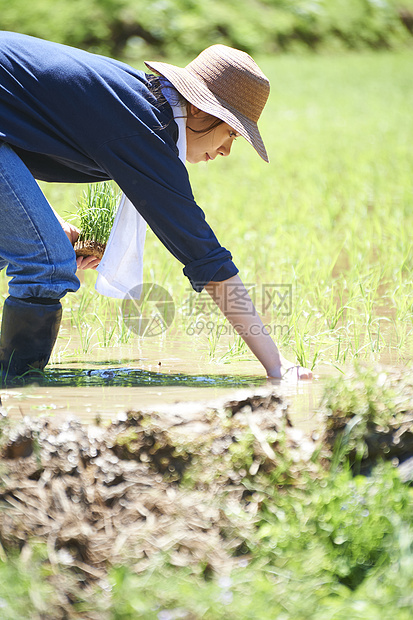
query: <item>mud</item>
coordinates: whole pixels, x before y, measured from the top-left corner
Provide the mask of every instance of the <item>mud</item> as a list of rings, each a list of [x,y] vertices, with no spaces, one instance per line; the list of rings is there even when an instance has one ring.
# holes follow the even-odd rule
[[[77,241],[74,246],[75,252],[77,257],[82,256],[94,256],[100,259],[103,257],[104,252],[106,248],[106,244],[104,244],[91,240],[85,240],[81,241]]]
[[[75,419],[34,419],[26,416],[19,422],[9,419],[6,412],[0,408],[0,558],[14,548],[25,551],[33,540],[46,543],[48,560],[52,566],[65,566],[83,575],[84,584],[103,583],[110,567],[126,562],[138,572],[147,570],[160,552],[175,566],[202,566],[206,576],[213,573],[226,574],[242,558],[249,559],[246,543],[254,530],[254,520],[265,493],[265,483],[283,489],[293,486],[304,488],[307,478],[320,476],[321,468],[330,466],[338,440],[342,441],[357,414],[335,408],[325,399],[320,408],[325,430],[308,434],[293,426],[285,398],[277,386],[237,390],[233,395],[211,401],[179,403],[165,407],[163,411],[129,411],[107,426],[84,424]],[[391,459],[406,482],[413,480],[413,387],[405,380],[399,397],[395,398],[393,411],[371,417],[356,438],[363,446],[357,462],[357,441],[347,452],[366,472],[379,459]],[[386,380],[394,387],[398,378],[386,375]],[[70,607],[67,591],[64,606]],[[65,592],[65,584],[56,586]]]
[[[187,486],[181,484],[187,468],[207,450],[217,462],[247,430],[254,437],[252,463],[248,475],[254,476],[263,468],[272,468],[278,457],[277,445],[267,443],[266,432],[285,433],[285,446],[297,461],[310,458],[316,445],[291,426],[286,405],[273,389],[265,388],[255,391],[244,391],[232,400],[205,405],[172,406],[167,414],[130,411],[108,427],[85,425],[74,419],[60,424],[43,419],[24,418],[19,424],[3,425],[0,506],[0,539],[3,547],[22,546],[34,536],[46,541],[51,561],[58,562],[63,549],[65,562],[82,570],[91,578],[104,575],[107,563],[118,564],[126,557],[133,557],[138,570],[144,570],[153,555],[162,550],[170,554],[171,562],[179,566],[202,562],[212,570],[220,571],[241,552],[242,538],[233,533],[246,525],[227,516],[221,501],[225,494],[225,504],[243,501],[245,489],[241,482],[248,472],[224,462],[217,479],[211,465],[210,481],[197,482],[192,480]],[[251,512],[257,505],[251,502]]]

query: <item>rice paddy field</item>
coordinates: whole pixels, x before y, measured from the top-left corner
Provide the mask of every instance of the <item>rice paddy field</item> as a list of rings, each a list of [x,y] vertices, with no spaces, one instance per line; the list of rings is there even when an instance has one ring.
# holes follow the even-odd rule
[[[336,56],[287,56],[260,61],[271,81],[272,91],[260,125],[272,163],[264,164],[246,142],[239,138],[230,157],[208,164],[188,167],[195,195],[223,246],[231,250],[243,281],[249,285],[259,311],[287,357],[313,369],[319,375],[334,368],[341,372],[354,359],[409,365],[412,352],[412,271],[413,265],[412,222],[413,120],[412,113],[411,53],[371,53]],[[171,294],[175,309],[173,324],[158,337],[143,338],[125,329],[119,302],[100,297],[94,290],[95,273],[86,272],[80,292],[65,297],[65,323],[52,360],[57,364],[97,357],[101,360],[136,359],[139,353],[154,363],[161,361],[171,371],[184,369],[185,351],[195,354],[210,374],[224,362],[233,362],[234,371],[227,365],[230,375],[241,372],[236,362],[242,361],[242,373],[262,375],[260,366],[214,311],[206,296],[193,293],[178,264],[149,230],[145,250],[144,281],[159,284]],[[70,217],[84,188],[77,186],[44,186],[45,194],[61,215]],[[1,291],[6,294],[6,278],[2,274]],[[183,358],[170,363],[181,348]]]
[[[302,386],[280,386],[277,395],[250,398],[196,419],[200,433],[192,441],[178,440],[155,414],[160,402],[205,399],[248,386],[265,390],[263,369],[211,305],[208,296],[192,292],[180,266],[148,230],[143,279],[164,289],[170,301],[167,316],[148,298],[136,310],[147,320],[143,332],[129,319],[136,307],[102,297],[94,290],[95,272],[81,272],[82,287],[64,299],[64,320],[51,362],[37,383],[1,389],[0,461],[0,618],[18,620],[100,619],[107,620],[342,620],[411,620],[413,605],[413,493],[413,389],[410,377],[413,352],[413,110],[412,51],[283,56],[257,59],[272,83],[271,95],[260,124],[271,162],[265,165],[246,142],[238,138],[230,157],[189,168],[194,193],[221,243],[230,250],[265,322],[286,358],[312,369],[316,379]],[[72,218],[85,186],[41,185],[59,215]],[[47,422],[61,411],[109,429],[105,440],[68,422],[61,433],[50,439]],[[16,468],[16,436],[32,442],[32,454]],[[7,297],[7,277],[0,274],[0,295]],[[134,467],[148,467],[143,485]],[[20,467],[28,480],[23,484],[14,480]],[[130,537],[132,504],[138,516]],[[147,405],[153,409],[152,419],[139,412]],[[13,418],[24,425],[13,436]],[[91,487],[97,498],[92,510]]]

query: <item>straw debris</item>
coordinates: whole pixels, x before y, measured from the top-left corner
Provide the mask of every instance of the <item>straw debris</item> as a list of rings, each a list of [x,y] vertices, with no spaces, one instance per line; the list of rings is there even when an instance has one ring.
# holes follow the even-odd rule
[[[281,432],[289,449],[303,457],[303,451],[296,437],[287,433],[292,429],[283,400],[272,391],[244,394],[241,399],[207,405],[192,404],[173,407],[164,412],[129,412],[106,428],[83,425],[73,418],[58,425],[47,420],[26,418],[16,425],[2,423],[2,471],[0,493],[0,541],[4,548],[23,547],[33,536],[47,542],[48,556],[52,564],[61,561],[84,572],[86,579],[102,578],[107,567],[133,557],[137,571],[145,570],[154,556],[161,551],[168,554],[173,565],[185,566],[202,562],[212,570],[221,571],[232,562],[243,542],[243,530],[253,525],[236,517],[228,507],[244,501],[245,488],[241,481],[275,465],[285,448],[277,440]],[[212,469],[221,461],[218,477]],[[230,451],[233,444],[239,451]],[[249,500],[253,517],[253,503]]]
[[[54,570],[50,579],[56,581],[56,590],[62,601],[62,618],[74,617],[67,612],[80,576],[85,588],[104,583],[110,567],[126,564],[139,573],[152,568],[160,555],[172,566],[202,568],[205,578],[213,574],[229,574],[242,555],[247,557],[262,502],[275,493],[286,493],[291,486],[304,490],[310,479],[321,479],[334,458],[334,445],[348,426],[359,413],[353,404],[362,400],[352,400],[354,387],[346,382],[327,390],[323,404],[327,432],[308,437],[292,426],[286,402],[274,387],[239,391],[232,399],[170,405],[156,411],[128,411],[108,426],[83,425],[75,419],[57,421],[27,418],[13,424],[3,412],[0,423],[0,559],[13,548],[29,553],[33,541],[43,542],[47,550],[47,560]],[[380,378],[382,389],[376,396],[376,410],[366,408],[364,429],[358,437],[369,447],[361,463],[371,465],[376,457],[400,458],[402,480],[412,476],[413,436],[411,399],[395,397],[389,386],[395,386],[394,378]],[[357,439],[348,431],[347,455],[357,451]],[[368,381],[365,377],[362,386],[362,393],[369,393]],[[409,395],[405,381],[402,393]]]

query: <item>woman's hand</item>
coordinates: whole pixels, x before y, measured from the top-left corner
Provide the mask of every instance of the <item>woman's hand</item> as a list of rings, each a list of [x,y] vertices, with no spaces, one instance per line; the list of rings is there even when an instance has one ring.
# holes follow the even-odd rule
[[[281,365],[276,369],[267,375],[267,379],[271,382],[277,382],[283,379],[292,381],[301,380],[308,380],[312,379],[312,372],[308,369],[299,365],[295,365],[290,362],[280,355]]]
[[[60,218],[58,218],[63,229],[72,245],[74,245],[78,238],[80,233],[79,229],[75,226],[59,217]]]
[[[80,233],[80,231],[77,227],[63,219],[55,212],[58,219],[64,231],[68,237],[72,245],[74,245],[78,238]],[[96,269],[100,262],[100,259],[93,256],[88,256],[84,257],[80,256],[76,258],[77,270]]]
[[[96,256],[80,256],[76,258],[77,265],[77,269],[80,270],[92,269],[96,269],[100,262],[100,259],[95,257]]]

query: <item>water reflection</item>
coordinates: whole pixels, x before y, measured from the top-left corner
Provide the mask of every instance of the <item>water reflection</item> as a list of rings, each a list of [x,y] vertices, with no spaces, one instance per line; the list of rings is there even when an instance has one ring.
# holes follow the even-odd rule
[[[189,388],[201,387],[234,388],[263,385],[266,381],[265,377],[224,375],[220,374],[213,375],[209,374],[191,375],[180,373],[175,374],[149,371],[149,370],[125,368],[110,368],[105,363],[104,368],[81,370],[69,368],[63,368],[48,370],[10,379],[3,379],[4,387],[15,387],[33,385],[41,387],[97,387],[101,386],[122,387],[152,387],[185,386]]]
[[[171,372],[152,363],[152,369],[131,368],[127,360],[118,360],[109,363],[93,360],[87,364],[78,362],[48,367],[44,372],[10,381],[0,389],[0,396],[4,413],[13,418],[24,416],[46,416],[63,421],[67,416],[79,418],[86,423],[95,423],[97,419],[106,422],[116,419],[119,414],[131,409],[151,411],[161,411],[162,407],[191,402],[201,404],[220,398],[232,399],[240,388],[258,387],[267,384],[263,373],[247,374],[241,365],[231,364],[234,374],[224,374],[225,368],[216,365],[213,372],[204,372],[206,364],[197,366],[198,373]],[[311,382],[293,383],[283,382],[275,388],[285,400],[293,423],[308,432],[317,426],[316,411],[324,381],[315,380]]]

